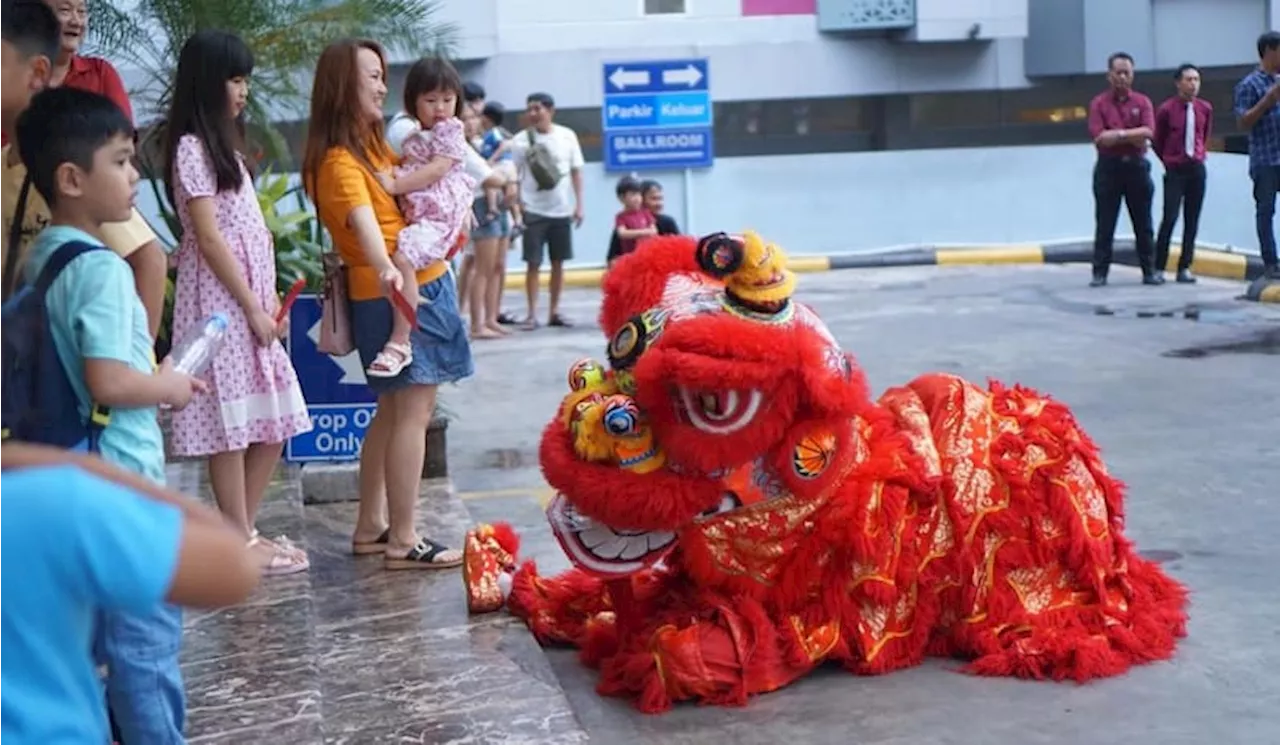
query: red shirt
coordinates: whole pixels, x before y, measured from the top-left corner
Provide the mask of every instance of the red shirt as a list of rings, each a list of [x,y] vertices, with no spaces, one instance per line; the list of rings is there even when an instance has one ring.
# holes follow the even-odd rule
[[[625,210],[618,213],[615,218],[615,228],[642,229],[655,226],[656,222],[653,214],[649,210],[641,209],[640,210],[630,211]],[[639,240],[634,238],[627,239],[619,238],[621,254],[633,252]]]
[[[126,115],[132,123],[133,117],[130,100],[119,74],[106,59],[74,55],[62,85],[102,95],[112,100]],[[0,137],[0,144],[8,144],[6,133]]]
[[[1155,125],[1152,143],[1155,153],[1166,167],[1172,167],[1188,162],[1204,162],[1206,158],[1206,143],[1212,133],[1213,106],[1206,100],[1198,98],[1190,100],[1195,114],[1193,156],[1187,156],[1185,139],[1188,101],[1177,95],[1163,102],[1155,113]]]
[[[1154,112],[1151,100],[1142,93],[1131,91],[1123,97],[1118,97],[1114,91],[1107,91],[1093,98],[1089,107],[1088,125],[1091,138],[1095,140],[1105,130],[1124,130],[1147,127],[1154,131]],[[1141,156],[1145,154],[1147,147],[1145,142],[1138,146],[1129,142],[1108,146],[1096,145],[1099,155],[1112,157]]]

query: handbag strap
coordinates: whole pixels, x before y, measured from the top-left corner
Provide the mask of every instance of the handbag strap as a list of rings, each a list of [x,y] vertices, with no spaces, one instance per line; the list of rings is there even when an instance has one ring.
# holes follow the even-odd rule
[[[326,246],[325,239],[326,229],[323,221],[320,217],[319,209],[317,204],[315,215],[316,226],[318,230],[317,234],[317,238],[321,248],[321,254],[330,253],[338,253],[330,247]],[[315,187],[317,195],[319,192],[319,184],[320,174],[317,170]]]
[[[0,280],[3,284],[0,294],[0,299],[7,300],[16,288],[15,284],[16,274],[19,257],[23,252],[21,244],[22,228],[25,221],[29,194],[32,184],[30,173],[27,172],[21,185],[15,209],[11,221],[6,252],[3,274]]]

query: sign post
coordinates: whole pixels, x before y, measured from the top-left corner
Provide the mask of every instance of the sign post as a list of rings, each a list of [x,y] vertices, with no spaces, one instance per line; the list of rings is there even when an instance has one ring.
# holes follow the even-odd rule
[[[714,160],[713,131],[713,113],[709,83],[709,66],[706,59],[675,59],[669,60],[608,63],[603,64],[604,97],[602,111],[602,126],[604,138],[604,163],[606,171],[671,170],[711,167]]]
[[[337,359],[319,352],[316,347],[320,329],[321,305],[317,296],[303,294],[291,308],[287,348],[296,371],[313,423],[313,431],[289,439],[284,456],[289,463],[355,461],[359,456],[365,432],[376,409],[376,399],[367,386],[362,365],[356,352]]]

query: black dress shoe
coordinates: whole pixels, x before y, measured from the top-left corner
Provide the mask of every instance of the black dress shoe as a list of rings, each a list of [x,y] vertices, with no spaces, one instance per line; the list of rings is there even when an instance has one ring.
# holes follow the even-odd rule
[[[1187,269],[1181,269],[1177,271],[1176,282],[1186,284],[1193,284],[1197,282],[1196,277]]]
[[[1104,287],[1107,283],[1107,277],[1104,275],[1094,275],[1091,282],[1089,286],[1094,288],[1099,287]]]

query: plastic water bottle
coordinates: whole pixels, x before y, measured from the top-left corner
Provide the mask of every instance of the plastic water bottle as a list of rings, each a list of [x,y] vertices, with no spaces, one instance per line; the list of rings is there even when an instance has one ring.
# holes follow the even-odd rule
[[[221,348],[227,332],[229,321],[224,313],[214,313],[192,328],[176,347],[171,352],[170,356],[173,361],[175,370],[197,378],[208,366]]]

